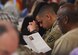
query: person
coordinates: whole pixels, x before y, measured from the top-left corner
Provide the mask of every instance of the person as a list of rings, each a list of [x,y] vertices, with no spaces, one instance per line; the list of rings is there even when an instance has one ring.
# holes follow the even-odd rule
[[[73,49],[78,47],[78,7],[77,6],[73,4],[68,3],[63,5],[59,8],[59,9],[57,13],[58,19],[57,18],[58,24],[59,26],[62,31],[63,34],[64,32],[64,35],[58,39],[55,43],[52,53],[52,55],[69,55],[69,54]]]
[[[76,48],[70,52],[70,55],[78,55],[78,48]]]
[[[18,47],[19,42],[19,38],[17,37],[19,37],[18,32],[15,27],[13,23],[8,19],[10,18],[12,18],[7,15],[3,13],[0,13],[0,55],[11,55],[14,51],[15,53],[15,51]]]
[[[5,4],[4,5],[3,10],[2,8],[3,11],[15,16],[16,18],[17,16],[17,21],[20,16],[20,12],[15,5],[13,1],[14,0],[7,0]],[[2,0],[2,1],[3,1],[4,0]]]
[[[48,31],[43,35],[43,38],[48,45],[52,48],[53,48],[54,44],[54,43],[62,34],[56,22],[56,18],[57,18],[56,14],[53,9],[51,5],[47,4],[48,5],[44,5],[39,11],[36,17],[37,22],[39,23],[40,27],[42,27]],[[29,22],[28,29],[30,32],[35,31],[36,31],[37,26],[35,21],[31,22]]]
[[[18,27],[17,29],[17,24],[15,23],[15,19],[18,17],[15,17],[6,13],[2,11],[0,13],[0,55],[12,55],[10,54],[15,55],[15,54],[20,55],[33,55],[31,54],[35,55],[37,53],[34,53],[28,48],[21,44],[20,43],[21,39],[20,41],[20,35],[18,34],[20,34],[18,30],[17,31]]]
[[[17,25],[14,20],[15,20],[16,17],[13,16],[2,11],[0,13],[0,55],[15,55],[13,54],[22,55],[31,55],[31,54],[35,55],[37,53],[33,53],[29,48],[25,47],[23,46],[25,45],[21,45],[20,42],[19,38],[20,38],[19,32],[17,26]]]

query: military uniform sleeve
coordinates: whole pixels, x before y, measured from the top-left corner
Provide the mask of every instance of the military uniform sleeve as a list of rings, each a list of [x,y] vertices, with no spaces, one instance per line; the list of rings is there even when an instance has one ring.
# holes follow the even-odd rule
[[[54,44],[55,42],[62,34],[58,26],[57,26],[52,29],[51,30],[47,35],[44,36],[47,38],[44,39],[47,44],[53,49]]]

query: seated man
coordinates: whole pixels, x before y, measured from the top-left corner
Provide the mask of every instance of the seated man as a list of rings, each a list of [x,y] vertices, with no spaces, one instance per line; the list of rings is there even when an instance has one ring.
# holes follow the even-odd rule
[[[48,45],[52,48],[53,48],[54,44],[54,43],[62,34],[56,22],[56,18],[57,18],[55,11],[54,12],[53,8],[51,4],[47,4],[42,7],[41,8],[38,13],[36,17],[37,22],[38,22],[40,27],[42,27],[47,30],[46,34],[43,35],[43,38]],[[28,30],[31,32],[34,31],[36,31],[37,26],[35,21],[31,22],[29,22]],[[34,29],[34,27],[35,27],[35,28]]]
[[[63,36],[58,39],[55,43],[52,53],[52,55],[69,55],[69,54],[73,49],[78,47],[78,7],[74,6],[76,5],[70,4],[64,4],[63,7],[62,5],[58,11],[57,16],[58,14],[58,19],[57,20],[60,28],[64,34]]]

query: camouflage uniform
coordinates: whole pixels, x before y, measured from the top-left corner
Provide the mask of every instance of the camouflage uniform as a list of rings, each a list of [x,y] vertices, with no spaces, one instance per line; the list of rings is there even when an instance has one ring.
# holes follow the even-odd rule
[[[54,44],[54,43],[62,34],[57,24],[57,22],[55,22],[52,27],[52,28],[47,31],[46,34],[43,35],[43,38],[45,41],[49,46],[49,47],[53,48]]]
[[[23,45],[20,45],[17,50],[18,51],[16,51],[18,55],[36,55],[36,53],[35,52],[31,52],[33,51]]]
[[[16,52],[17,54],[15,55],[46,55],[43,53],[37,53],[31,50],[23,45],[20,45],[17,50]]]
[[[51,29],[50,29],[46,32],[47,33],[42,36],[45,38],[43,38],[48,45],[52,48],[53,48],[54,44],[54,43],[62,34],[56,22],[55,22]],[[46,55],[44,54],[39,54],[32,51],[26,47],[25,47],[22,45],[20,45],[17,51],[18,53],[18,55]]]

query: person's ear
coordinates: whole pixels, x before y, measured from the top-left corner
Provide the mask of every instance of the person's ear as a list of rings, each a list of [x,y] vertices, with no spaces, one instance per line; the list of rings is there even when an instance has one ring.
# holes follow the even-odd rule
[[[68,17],[69,16],[65,16],[63,20],[64,24],[67,24],[69,20]]]
[[[47,19],[50,20],[51,20],[51,17],[49,13],[47,13],[46,16]]]

